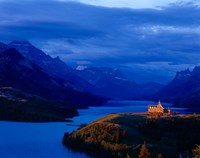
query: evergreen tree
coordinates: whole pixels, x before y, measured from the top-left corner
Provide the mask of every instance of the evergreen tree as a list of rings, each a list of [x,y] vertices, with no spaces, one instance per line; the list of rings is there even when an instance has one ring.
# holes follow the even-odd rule
[[[138,157],[139,158],[150,158],[150,154],[146,146],[146,142],[145,141],[141,148],[140,153]]]

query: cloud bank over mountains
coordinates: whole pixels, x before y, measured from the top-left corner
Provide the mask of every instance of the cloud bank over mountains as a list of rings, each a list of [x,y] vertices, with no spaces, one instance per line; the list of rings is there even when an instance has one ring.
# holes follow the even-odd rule
[[[151,81],[157,81],[165,83],[171,79],[176,71],[189,67],[193,67],[200,64],[200,8],[197,1],[187,1],[170,4],[172,1],[167,1],[161,4],[162,1],[149,1],[153,7],[143,1],[134,3],[137,7],[134,8],[132,4],[128,4],[128,0],[122,2],[118,0],[115,4],[110,1],[92,1],[80,0],[86,4],[69,1],[46,1],[48,0],[38,1],[27,0],[19,1],[4,1],[0,0],[0,40],[4,42],[8,42],[12,40],[28,40],[52,56],[60,56],[63,60],[72,65],[78,64],[96,66],[105,66],[105,65],[122,69],[128,77],[140,82]],[[130,6],[130,8],[118,8],[126,5]],[[158,8],[157,6],[163,6]]]
[[[164,0],[166,1],[160,0],[147,0],[149,1],[143,0],[114,0],[116,1],[110,0],[59,0],[57,1],[66,2],[72,1],[77,2],[79,2],[92,5],[108,7],[114,7],[123,8],[121,7],[130,8],[135,8],[133,9],[140,8],[138,9],[144,8],[148,8],[161,9],[161,7],[174,3],[178,4],[189,3],[193,3],[199,5],[200,3],[198,0]]]

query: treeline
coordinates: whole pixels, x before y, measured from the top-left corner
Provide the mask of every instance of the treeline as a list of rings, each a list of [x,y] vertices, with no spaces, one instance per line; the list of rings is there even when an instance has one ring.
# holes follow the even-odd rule
[[[192,155],[192,151],[195,147],[196,144],[200,144],[200,118],[198,114],[198,116],[192,115],[188,116],[182,117],[173,117],[157,118],[147,119],[146,123],[140,124],[139,125],[139,129],[142,133],[144,140],[145,140],[151,144],[153,144],[153,146],[149,148],[153,157],[157,155],[158,151],[163,154],[164,157],[177,157],[180,155]]]
[[[0,97],[0,120],[18,121],[29,122],[41,122],[60,121],[65,121],[66,116],[67,117],[71,117],[78,114],[75,108],[68,106],[62,104],[62,103],[44,100],[35,98],[21,99],[10,98]]]
[[[126,132],[125,130],[121,130],[119,126],[117,126],[114,124],[108,124],[98,123],[91,126],[83,128],[76,132],[71,133],[73,134],[65,133],[65,134],[63,138],[63,144],[64,144],[73,149],[83,151],[98,156],[96,155],[107,157],[119,157],[123,158],[127,156],[127,153],[131,153],[132,148],[130,147],[132,146],[128,146],[125,144],[120,144],[121,140],[125,138],[126,136]]]
[[[156,158],[183,157],[200,158],[200,146],[196,145],[200,143],[200,115],[186,115],[182,117],[177,116],[175,117],[171,116],[163,117],[152,117],[136,116],[132,115],[128,116],[123,115],[123,116],[110,120],[106,122],[94,123],[80,129],[70,134],[66,132],[63,138],[63,143],[69,147],[75,150],[84,151],[91,154],[95,155],[95,157],[122,158]]]

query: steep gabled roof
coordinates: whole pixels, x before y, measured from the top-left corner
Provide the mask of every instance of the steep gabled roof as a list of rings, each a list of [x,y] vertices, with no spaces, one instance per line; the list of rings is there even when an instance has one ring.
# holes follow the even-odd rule
[[[147,106],[155,107],[159,106],[157,105],[150,104]]]

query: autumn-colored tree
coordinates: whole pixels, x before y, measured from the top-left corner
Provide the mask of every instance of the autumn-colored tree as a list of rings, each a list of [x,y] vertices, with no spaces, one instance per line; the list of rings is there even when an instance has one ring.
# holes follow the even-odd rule
[[[126,137],[126,130],[123,130],[122,136],[125,137]]]
[[[193,150],[194,158],[200,158],[200,145],[196,145],[196,148]]]
[[[120,129],[118,128],[115,134],[116,140],[116,141],[114,142],[119,143],[120,137]]]
[[[127,154],[126,158],[131,158],[129,154]]]
[[[158,158],[163,158],[162,154],[160,152],[158,155]]]
[[[144,140],[144,143],[141,148],[140,153],[138,157],[139,158],[150,158],[150,154],[146,146],[146,142]]]

